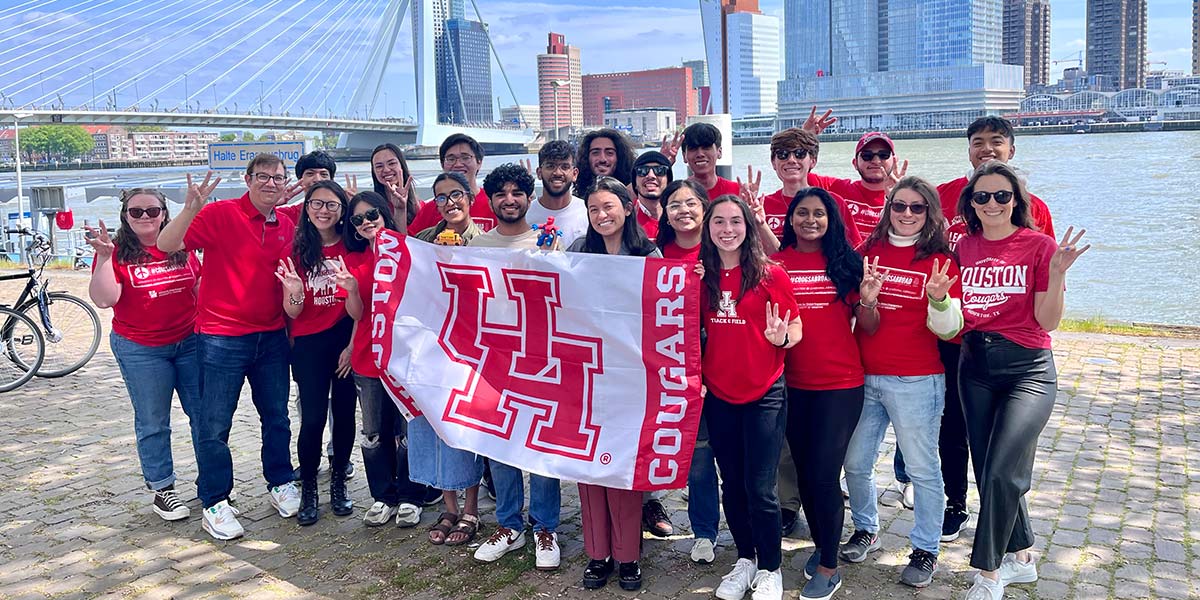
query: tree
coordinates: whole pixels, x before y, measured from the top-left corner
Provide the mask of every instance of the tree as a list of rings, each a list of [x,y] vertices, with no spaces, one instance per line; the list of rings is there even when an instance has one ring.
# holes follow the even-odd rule
[[[246,142],[251,142],[256,141],[255,135],[251,132],[243,132],[242,136],[242,140]]]
[[[90,152],[94,146],[94,139],[83,127],[76,125],[46,125],[37,127],[27,128],[22,135],[21,145],[23,150],[28,156],[37,155],[46,158],[55,158],[63,160],[70,160]]]
[[[163,126],[147,125],[136,125],[126,128],[131,132],[160,132],[167,131],[167,128]]]
[[[237,134],[231,133],[225,133],[220,136],[220,141],[224,142],[228,142],[237,141]]]

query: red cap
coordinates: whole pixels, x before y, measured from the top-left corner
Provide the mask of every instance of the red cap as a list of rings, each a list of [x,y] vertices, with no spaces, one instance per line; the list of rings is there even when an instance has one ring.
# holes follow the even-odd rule
[[[889,149],[894,153],[895,151],[894,144],[890,137],[886,134],[881,132],[876,131],[874,132],[869,132],[861,136],[856,146],[855,154],[856,154],[862,150],[865,146],[872,142],[877,140],[885,142]]]

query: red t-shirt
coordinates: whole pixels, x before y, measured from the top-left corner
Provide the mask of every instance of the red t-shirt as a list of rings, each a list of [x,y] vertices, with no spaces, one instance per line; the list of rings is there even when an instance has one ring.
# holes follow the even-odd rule
[[[763,202],[767,223],[777,238],[782,239],[783,229],[788,222],[787,211],[792,199],[784,196],[783,188],[773,193],[764,197]],[[864,238],[860,235],[856,227],[850,226],[854,223],[853,217],[847,207],[846,201],[837,194],[830,192],[839,207],[839,213],[843,221],[846,239],[852,247],[857,248],[862,242]]]
[[[691,248],[684,248],[679,245],[677,241],[672,241],[660,249],[664,258],[684,260],[695,263],[699,261],[699,253],[702,244],[698,244]]]
[[[783,372],[786,351],[773,345],[764,335],[766,327],[766,302],[779,303],[780,317],[789,311],[794,319],[797,312],[785,272],[777,265],[769,265],[765,276],[756,287],[737,300],[741,287],[741,267],[722,271],[720,281],[721,300],[717,307],[709,306],[707,299],[702,300],[702,320],[708,336],[702,361],[703,380],[708,389],[719,398],[732,404],[748,404],[761,399]]]
[[[199,291],[196,331],[203,334],[238,336],[281,329],[285,326],[282,304],[282,289],[275,275],[279,258],[292,243],[296,226],[293,211],[273,211],[274,221],[268,221],[250,201],[248,193],[237,199],[222,200],[205,205],[194,219],[184,236],[184,244],[187,250],[204,250]]]
[[[935,257],[940,263],[951,262],[948,274],[952,279],[959,276],[959,269],[951,256],[940,254],[915,261],[916,246],[897,247],[884,240],[876,244],[865,254],[872,262],[878,256],[880,268],[885,278],[878,300],[879,326],[875,334],[867,335],[860,327],[856,332],[865,373],[871,375],[906,376],[923,376],[945,372],[937,346],[938,337],[927,328],[928,303],[925,286],[932,271]],[[961,286],[956,282],[947,293],[949,298],[961,298]]]
[[[356,374],[366,377],[379,378],[381,374],[374,361],[374,357],[371,351],[371,328],[373,275],[375,260],[372,247],[369,246],[365,251],[346,254],[347,269],[355,276],[358,283],[358,293],[363,306],[362,315],[356,326],[352,340],[351,368]]]
[[[496,218],[494,212],[491,208],[489,199],[482,187],[476,194],[469,211],[473,221],[483,231],[488,231],[496,225]],[[416,216],[407,229],[408,235],[417,235],[420,231],[439,224],[442,218],[435,201],[431,199],[423,203],[419,209]]]
[[[959,199],[969,180],[964,177],[937,186],[940,201],[947,224],[946,236],[952,250],[956,249],[961,239],[966,236],[966,223],[957,213]],[[1055,239],[1051,214],[1046,204],[1035,195],[1030,194],[1030,210],[1032,219],[1041,232]]]
[[[740,191],[739,185],[735,182],[718,176],[717,181],[713,187],[706,189],[710,202],[722,195],[730,194],[735,195],[739,195]]]
[[[822,188],[841,196],[848,210],[862,240],[868,239],[882,217],[882,211],[886,201],[887,190],[874,190],[867,188],[861,180],[854,181],[809,173],[808,178],[808,183]]]
[[[787,352],[785,375],[788,387],[809,390],[828,390],[854,388],[864,384],[863,369],[856,340],[851,330],[852,306],[857,300],[857,292],[853,292],[844,302],[837,299],[835,287],[826,274],[826,260],[821,252],[801,252],[789,247],[773,255],[772,259],[780,263],[790,278],[789,286],[794,296],[803,325],[802,340]]]
[[[324,268],[311,280],[307,272],[292,253],[292,248],[288,248],[283,257],[291,257],[301,279],[304,283],[305,300],[300,314],[294,319],[289,319],[289,332],[292,337],[297,337],[319,333],[327,330],[335,325],[342,319],[348,316],[345,310],[345,301],[347,293],[336,285],[335,275],[338,257],[349,256],[344,245],[340,242],[322,249]],[[349,270],[349,259],[346,266]]]
[[[658,233],[659,227],[659,221],[648,215],[638,202],[634,201],[637,206],[635,210],[637,221],[641,226],[650,240],[654,241]]]
[[[162,346],[179,342],[194,331],[196,316],[196,294],[195,289],[201,266],[194,253],[189,253],[187,261],[180,265],[171,265],[165,253],[152,246],[144,248],[152,258],[145,262],[128,264],[120,262],[114,254],[111,260],[116,282],[122,286],[120,298],[113,307],[112,329],[115,333],[143,346]],[[93,273],[96,265],[93,261]]]
[[[980,234],[966,236],[959,243],[957,251],[960,263],[964,319],[964,331],[981,331],[998,333],[1010,340],[1028,348],[1051,349],[1050,334],[1042,328],[1035,318],[1035,293],[1048,291],[1050,260],[1057,248],[1057,242],[1052,238],[1028,228],[1019,228],[1017,232],[1002,240],[988,241]]]

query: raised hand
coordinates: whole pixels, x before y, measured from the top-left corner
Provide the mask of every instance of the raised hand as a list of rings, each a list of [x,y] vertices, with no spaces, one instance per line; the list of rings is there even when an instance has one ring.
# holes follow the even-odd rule
[[[401,205],[406,205],[410,191],[413,177],[409,176],[403,184],[397,181],[386,182],[385,184],[390,195]]]
[[[958,280],[957,276],[952,278],[948,276],[949,269],[953,260],[947,259],[945,263],[940,263],[936,257],[933,264],[933,271],[928,278],[925,290],[929,299],[939,302],[944,301],[952,285]]]
[[[837,122],[837,118],[832,116],[832,109],[828,109],[818,118],[816,115],[817,107],[814,105],[811,110],[809,117],[806,119],[801,128],[818,136],[827,128]]]
[[[302,184],[298,181],[296,182],[287,184],[280,194],[276,202],[276,206],[283,206],[289,203],[304,192]]]
[[[335,266],[334,277],[336,285],[349,293],[357,293],[358,287],[358,282],[354,275],[349,272],[344,261],[344,257],[339,256]]]
[[[660,151],[669,161],[673,166],[676,161],[677,155],[682,143],[682,131],[677,129],[673,136],[668,135],[664,135]]]
[[[756,218],[759,225],[763,224],[766,220],[765,210],[762,198],[759,193],[762,175],[761,171],[755,171],[752,166],[747,165],[747,181],[743,182],[739,176],[736,180],[739,187],[739,195],[746,204],[750,207]]]
[[[1078,234],[1072,237],[1074,231],[1073,227],[1069,227],[1063,237],[1061,242],[1052,257],[1050,263],[1050,272],[1065,276],[1066,272],[1080,256],[1090,249],[1090,244],[1084,246],[1079,249],[1078,244],[1087,230],[1081,229]]]
[[[304,284],[297,272],[291,257],[279,260],[279,265],[275,274],[276,278],[280,281],[287,295],[291,298],[302,297],[304,293]]]
[[[530,159],[520,159],[519,164],[523,167],[536,179],[537,177],[535,170]]]
[[[344,189],[350,198],[357,195],[359,191],[357,183],[357,175],[344,174],[344,180],[345,182]]]
[[[781,318],[779,314],[779,304],[768,302],[766,305],[766,327],[764,333],[767,340],[775,346],[782,346],[786,339],[788,327],[791,319],[790,310],[785,313]]]
[[[207,202],[212,193],[217,187],[221,181],[219,176],[212,180],[214,173],[213,171],[208,171],[203,182],[198,185],[194,183],[191,174],[187,174],[187,191],[185,202],[184,210],[189,211],[196,215]]]
[[[906,176],[908,164],[909,164],[906,158],[902,163],[897,163],[895,167],[887,172],[887,181],[886,185],[888,189],[890,189],[895,186],[898,182]]]
[[[87,226],[85,226],[86,234],[86,243],[94,249],[96,259],[106,259],[112,256],[115,248],[114,244],[102,219],[99,222],[98,229]]]
[[[861,302],[869,305],[873,305],[878,301],[878,297],[881,290],[884,278],[878,266],[879,260],[877,256],[872,264],[867,257],[864,256],[863,263],[863,268],[864,272],[862,281],[860,285],[860,292]]]

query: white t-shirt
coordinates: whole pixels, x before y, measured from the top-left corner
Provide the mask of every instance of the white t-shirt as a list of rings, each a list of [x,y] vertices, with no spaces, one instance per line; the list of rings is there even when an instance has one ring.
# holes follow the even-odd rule
[[[585,235],[589,226],[587,212],[584,201],[578,198],[572,197],[567,207],[559,210],[551,210],[544,207],[539,200],[532,202],[526,216],[526,221],[532,225],[541,225],[552,215],[555,219],[555,225],[562,232],[561,247],[568,247],[577,239]]]

